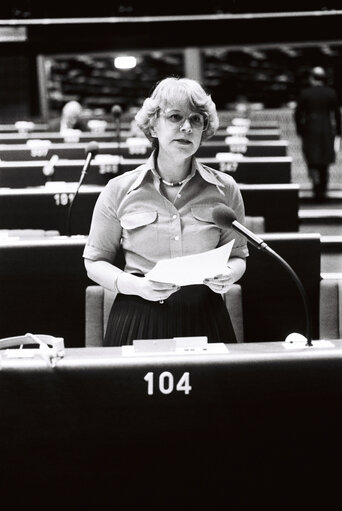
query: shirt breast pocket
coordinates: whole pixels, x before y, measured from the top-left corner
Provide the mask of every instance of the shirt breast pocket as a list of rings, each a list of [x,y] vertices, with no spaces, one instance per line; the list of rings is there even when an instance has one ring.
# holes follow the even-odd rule
[[[192,229],[197,238],[197,242],[200,246],[200,251],[210,250],[217,247],[220,239],[220,230],[215,223],[212,216],[212,212],[213,208],[211,204],[207,205],[195,206],[191,207]]]
[[[122,242],[124,248],[131,249],[135,252],[144,253],[155,250],[158,240],[157,221],[158,215],[158,211],[147,210],[149,211],[137,211],[123,215],[120,221],[122,228]]]

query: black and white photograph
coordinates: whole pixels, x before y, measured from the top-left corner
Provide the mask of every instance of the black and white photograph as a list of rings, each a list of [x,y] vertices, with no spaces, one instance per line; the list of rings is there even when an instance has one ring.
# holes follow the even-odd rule
[[[3,511],[22,509],[72,511],[187,511],[271,509],[332,511],[341,507],[339,468],[342,452],[342,7],[338,2],[249,1],[181,2],[102,1],[90,2],[3,0],[0,5],[0,484]]]

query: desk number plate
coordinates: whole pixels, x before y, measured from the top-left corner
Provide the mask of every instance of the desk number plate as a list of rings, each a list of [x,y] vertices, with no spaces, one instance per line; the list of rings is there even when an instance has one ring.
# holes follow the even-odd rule
[[[180,392],[184,392],[187,396],[193,388],[190,385],[190,372],[184,372],[183,374],[175,385],[175,379],[172,373],[167,371],[163,371],[159,376],[159,377],[154,374],[154,372],[149,372],[145,375],[144,379],[147,383],[147,394],[152,396],[155,392],[155,386],[158,386],[158,391],[163,394],[167,395],[172,393],[175,390]]]

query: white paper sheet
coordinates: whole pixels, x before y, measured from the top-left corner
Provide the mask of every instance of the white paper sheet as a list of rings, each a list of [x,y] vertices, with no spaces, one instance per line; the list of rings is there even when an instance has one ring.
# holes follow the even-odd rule
[[[203,253],[158,261],[154,268],[146,274],[146,278],[160,282],[173,283],[182,286],[196,284],[202,284],[203,280],[221,274],[227,273],[227,265],[234,242],[234,239],[228,243],[220,247]]]

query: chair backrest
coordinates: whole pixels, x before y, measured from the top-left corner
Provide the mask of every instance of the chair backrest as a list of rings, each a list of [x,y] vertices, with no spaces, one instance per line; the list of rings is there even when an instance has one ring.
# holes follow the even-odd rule
[[[265,231],[265,218],[262,216],[250,216],[246,215],[245,218],[245,227],[246,227],[250,230],[255,233],[264,233]]]
[[[85,347],[103,346],[102,345],[110,310],[116,295],[100,286],[95,285],[86,287],[85,306]],[[224,295],[224,299],[229,312],[238,342],[243,342],[243,325],[242,302],[242,295],[240,285],[234,284],[227,294]]]
[[[342,273],[323,273],[320,285],[320,339],[339,339],[342,335]]]

